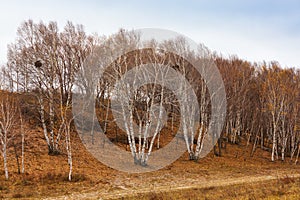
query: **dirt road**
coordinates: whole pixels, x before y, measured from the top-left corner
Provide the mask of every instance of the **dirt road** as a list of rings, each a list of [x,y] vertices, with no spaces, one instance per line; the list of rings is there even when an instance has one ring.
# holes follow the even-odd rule
[[[94,188],[89,191],[79,193],[75,193],[65,196],[49,198],[45,198],[48,200],[61,199],[59,200],[66,199],[113,199],[135,195],[148,193],[153,191],[158,192],[169,192],[182,190],[189,189],[217,187],[234,185],[243,184],[249,184],[253,183],[279,179],[279,178],[290,177],[296,178],[300,177],[300,174],[288,174],[284,172],[278,172],[273,175],[246,176],[236,178],[220,179],[208,180],[204,181],[194,180],[188,180],[189,183],[187,185],[187,180],[182,183],[179,181],[176,183],[173,182],[168,184],[155,186],[148,187],[144,188],[129,188],[121,185],[111,188],[107,190]]]

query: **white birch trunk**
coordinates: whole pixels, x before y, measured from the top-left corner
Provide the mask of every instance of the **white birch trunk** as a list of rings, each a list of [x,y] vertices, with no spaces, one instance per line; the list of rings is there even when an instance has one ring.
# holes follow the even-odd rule
[[[6,141],[3,145],[2,152],[3,150],[3,154],[4,166],[5,178],[7,181],[9,177],[7,163],[7,146]],[[5,132],[4,134],[6,134]]]
[[[69,170],[68,179],[70,182],[72,179],[72,171],[73,169],[72,154],[71,139],[70,134],[70,127],[66,127],[67,131],[66,129],[66,147],[68,159]],[[69,126],[68,124],[67,126]]]
[[[41,95],[38,99],[40,106],[40,116],[43,129],[44,136],[47,144],[48,146],[48,150],[51,151],[51,146],[50,141],[48,136],[48,132],[45,120],[45,109],[44,105],[43,98]]]
[[[20,115],[21,131],[21,173],[24,174],[25,172],[25,165],[24,160],[25,158],[24,159],[25,155],[25,134],[24,130],[25,132],[23,125],[23,120],[21,114]]]
[[[276,159],[274,157],[276,149],[276,141],[277,143],[276,136],[276,125],[274,125],[273,132],[272,147],[271,160],[273,161]]]

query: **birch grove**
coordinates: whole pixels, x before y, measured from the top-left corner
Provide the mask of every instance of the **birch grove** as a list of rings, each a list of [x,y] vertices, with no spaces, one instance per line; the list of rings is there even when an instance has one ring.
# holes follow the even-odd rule
[[[184,39],[180,38],[158,42],[153,39],[143,43],[138,32],[121,29],[116,33],[106,37],[92,36],[86,34],[82,25],[75,25],[69,21],[61,32],[56,22],[38,23],[28,20],[21,24],[18,30],[16,41],[8,46],[8,63],[1,69],[0,89],[16,93],[28,95],[36,100],[31,101],[38,113],[38,122],[43,132],[49,155],[56,155],[66,152],[69,169],[68,179],[72,181],[73,165],[72,137],[76,133],[73,123],[75,116],[71,113],[73,94],[79,91],[96,99],[93,109],[92,123],[99,123],[105,134],[110,136],[111,142],[129,151],[135,164],[146,167],[154,151],[161,149],[168,143],[167,138],[171,136],[184,142],[190,160],[198,161],[202,157],[203,149],[208,142],[215,144],[219,136],[209,132],[209,128],[214,121],[212,114],[212,99],[216,94],[209,90],[208,84],[213,84],[213,74],[207,78],[201,75],[209,74],[209,69],[202,67],[202,73],[195,70],[192,64],[199,63],[207,67],[211,61],[217,66],[222,76],[226,90],[227,112],[225,123],[219,140],[213,151],[217,155],[222,156],[221,150],[225,147],[224,142],[240,145],[246,144],[246,148],[251,148],[251,156],[255,156],[256,148],[269,151],[271,161],[290,159],[297,164],[300,152],[299,106],[300,92],[300,70],[292,68],[283,68],[276,62],[251,63],[235,57],[225,58],[214,54],[209,62],[204,54],[210,54],[210,50],[195,52],[191,50]],[[26,121],[21,111],[17,109],[14,100],[0,102],[1,113],[0,126],[1,151],[4,162],[5,175],[8,179],[7,150],[15,132],[12,124],[20,124],[22,145],[21,162],[21,170],[24,174],[24,143],[26,135],[24,128]],[[92,56],[92,65],[82,65]],[[92,129],[90,133],[94,141],[94,134],[97,130]],[[111,137],[115,132],[115,140]]]

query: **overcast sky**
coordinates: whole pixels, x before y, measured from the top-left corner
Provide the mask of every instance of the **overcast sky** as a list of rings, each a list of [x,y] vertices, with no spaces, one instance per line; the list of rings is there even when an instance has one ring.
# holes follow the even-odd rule
[[[91,33],[96,32],[100,35],[107,35],[116,32],[120,28],[130,29],[147,28],[159,28],[168,29],[186,35],[198,43],[202,43],[207,46],[210,50],[221,53],[225,56],[234,55],[252,62],[271,61],[277,61],[284,67],[296,67],[300,68],[300,1],[298,0],[224,0],[143,0],[108,0],[104,1],[88,0],[64,0],[53,0],[49,1],[35,0],[20,1],[12,0],[6,1],[0,0],[0,63],[6,63],[6,58],[7,44],[14,42],[18,26],[25,20],[32,19],[36,22],[42,21],[46,22],[51,21],[57,21],[61,28],[69,20],[76,24],[84,24],[86,32]]]

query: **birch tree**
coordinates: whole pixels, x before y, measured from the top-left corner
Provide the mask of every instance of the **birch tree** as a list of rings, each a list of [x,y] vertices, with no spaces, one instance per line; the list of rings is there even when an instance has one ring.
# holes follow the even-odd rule
[[[271,135],[272,139],[272,147],[271,160],[274,161],[279,155],[278,150],[281,149],[281,158],[283,161],[285,157],[285,153],[287,146],[287,141],[291,140],[295,141],[293,130],[293,118],[290,113],[293,113],[293,109],[296,109],[297,105],[296,99],[299,88],[295,83],[295,73],[290,69],[280,69],[276,63],[271,63],[271,66],[268,68],[263,68],[264,78],[265,76],[265,81],[262,87],[263,92],[266,104],[267,112],[269,115],[269,119],[270,127],[268,130]]]
[[[144,166],[146,165],[154,146],[155,139],[156,139],[163,124],[163,114],[164,109],[163,107],[165,90],[163,80],[168,72],[168,68],[163,68],[158,67],[158,59],[151,49],[143,52],[135,52],[131,55],[129,57],[136,61],[135,66],[138,66],[146,62],[147,63],[146,59],[151,59],[152,64],[146,64],[143,66],[132,69],[127,79],[123,79],[119,81],[115,90],[116,94],[114,94],[117,98],[116,100],[121,108],[121,112],[119,116],[123,124],[124,129],[128,137],[128,141],[133,158],[135,163]],[[114,68],[116,73],[119,77],[123,75],[122,72],[124,68],[129,71],[129,60],[118,60]],[[148,139],[149,137],[149,146],[147,152],[146,150]],[[159,109],[155,117],[155,108]],[[135,138],[138,138],[138,143],[136,144]],[[140,84],[147,84],[144,86],[138,84]]]
[[[19,28],[16,43],[9,45],[8,52],[8,61],[10,68],[14,70],[14,75],[19,77],[16,81],[18,85],[24,91],[32,90],[37,92],[31,92],[37,99],[39,113],[44,135],[48,148],[49,154],[60,154],[59,145],[64,130],[60,113],[60,107],[65,106],[68,102],[72,92],[75,74],[79,71],[83,61],[91,51],[94,45],[94,38],[86,35],[81,25],[75,26],[69,21],[62,32],[59,31],[57,23],[53,22],[46,24],[42,22],[35,24],[31,19],[23,23]]]
[[[19,109],[17,103],[14,98],[9,95],[13,95],[11,94],[2,92],[0,99],[0,133],[1,151],[3,159],[5,178],[8,179],[9,177],[7,162],[8,160],[8,149],[11,143],[11,142],[15,137],[17,133],[17,131],[13,129],[18,125],[19,121]]]

